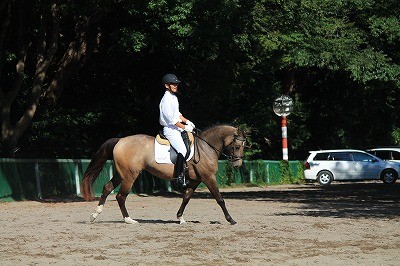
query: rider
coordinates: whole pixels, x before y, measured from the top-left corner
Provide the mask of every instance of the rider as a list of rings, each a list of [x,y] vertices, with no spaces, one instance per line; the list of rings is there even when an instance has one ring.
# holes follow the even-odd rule
[[[195,127],[193,123],[182,115],[179,110],[179,103],[176,94],[178,90],[178,86],[181,81],[173,74],[166,74],[162,79],[162,83],[166,90],[160,102],[159,106],[160,114],[159,121],[163,128],[163,132],[165,136],[170,142],[172,146],[178,153],[174,169],[174,174],[173,178],[179,182],[177,183],[183,183],[183,171],[185,156],[187,152],[186,147],[182,138],[183,131],[192,132]]]

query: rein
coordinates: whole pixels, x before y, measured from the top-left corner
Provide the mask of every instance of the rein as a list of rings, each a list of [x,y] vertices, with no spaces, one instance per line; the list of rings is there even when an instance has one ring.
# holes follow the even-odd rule
[[[243,158],[243,156],[229,155],[224,153],[223,151],[216,148],[207,141],[199,136],[198,133],[194,134],[193,134],[195,138],[195,150],[198,150],[198,140],[196,139],[199,139],[206,143],[218,153],[219,153],[226,157],[227,160],[231,163],[232,163]],[[245,139],[235,135],[233,140],[230,144],[223,148],[225,149],[227,148],[234,143],[235,140],[238,140],[243,142],[243,146],[244,145]],[[199,158],[196,162],[195,155],[196,154],[194,151],[194,156],[193,160],[196,165],[199,161],[200,163],[200,153],[198,153],[199,157]],[[201,132],[201,130],[197,129],[195,130],[198,132]]]

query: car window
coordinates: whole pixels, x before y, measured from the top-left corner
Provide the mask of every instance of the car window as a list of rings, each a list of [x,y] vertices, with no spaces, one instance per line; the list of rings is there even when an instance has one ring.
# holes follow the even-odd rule
[[[371,162],[373,161],[373,157],[369,155],[364,153],[355,152],[353,153],[352,154],[354,161]]]
[[[317,153],[314,158],[313,160],[315,161],[319,161],[328,160],[330,159],[330,153],[327,153],[323,152],[321,153]]]
[[[333,160],[338,161],[352,161],[352,160],[349,153],[345,152],[334,152],[332,153],[331,154],[332,158],[333,156]]]
[[[366,152],[373,155],[377,156],[375,151],[373,151],[367,150]]]
[[[384,160],[391,160],[391,156],[390,151],[382,150],[384,151],[377,151],[376,150],[375,155],[378,157]]]
[[[392,151],[392,159],[395,160],[400,160],[400,152],[394,151]]]

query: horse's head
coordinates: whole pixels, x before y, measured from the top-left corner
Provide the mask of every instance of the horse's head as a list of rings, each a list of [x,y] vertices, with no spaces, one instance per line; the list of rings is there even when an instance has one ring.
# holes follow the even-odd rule
[[[225,149],[227,152],[227,158],[232,164],[235,168],[237,168],[241,166],[243,161],[244,154],[245,140],[245,134],[242,130],[237,129],[233,135],[229,137],[225,140]]]

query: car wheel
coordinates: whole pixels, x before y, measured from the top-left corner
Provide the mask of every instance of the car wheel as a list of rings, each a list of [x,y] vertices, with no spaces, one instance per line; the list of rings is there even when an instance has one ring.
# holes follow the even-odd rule
[[[395,183],[396,179],[397,179],[398,175],[396,171],[392,169],[387,169],[381,172],[381,178],[384,183],[389,184]]]
[[[331,172],[327,171],[322,171],[318,173],[317,177],[317,181],[318,181],[320,185],[325,186],[329,185],[333,180],[333,176]]]

